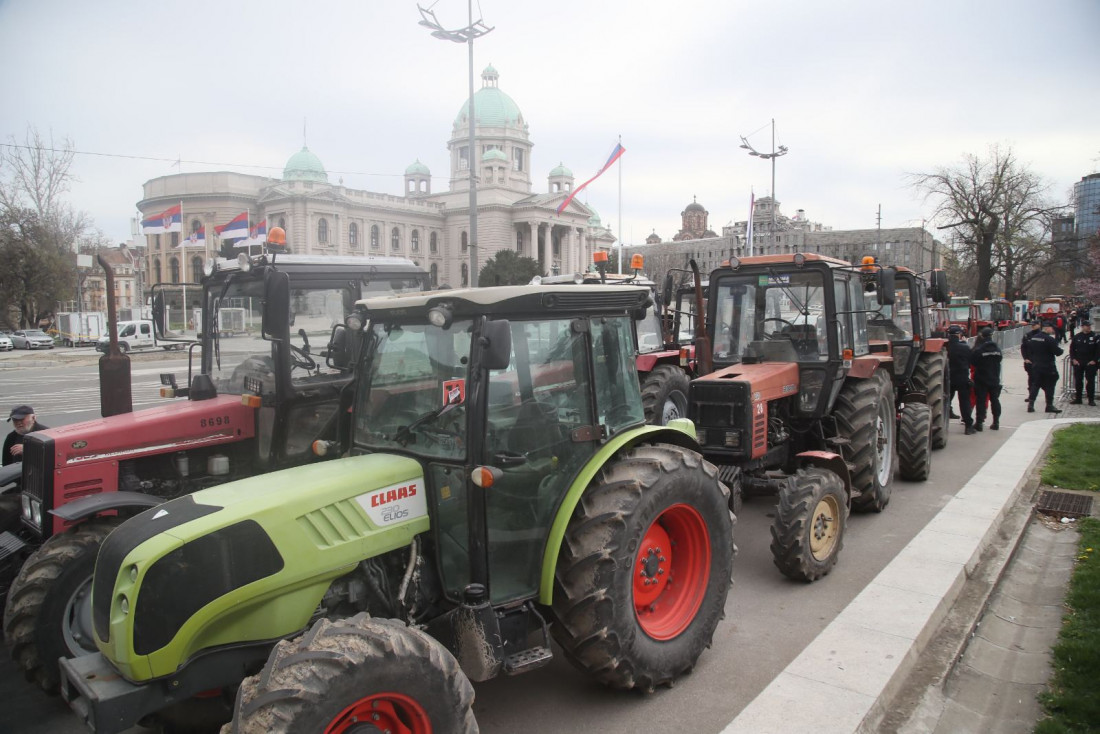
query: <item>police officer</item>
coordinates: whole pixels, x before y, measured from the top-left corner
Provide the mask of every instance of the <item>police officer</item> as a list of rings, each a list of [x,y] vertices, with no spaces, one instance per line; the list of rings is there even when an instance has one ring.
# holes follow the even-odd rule
[[[1054,336],[1054,325],[1047,323],[1040,332],[1031,332],[1026,338],[1025,363],[1031,364],[1028,401],[1028,412],[1035,412],[1034,403],[1040,388],[1044,392],[1046,399],[1046,412],[1057,414],[1063,412],[1054,406],[1054,390],[1059,377],[1056,364],[1056,357],[1063,354],[1063,350],[1058,344]]]
[[[1025,397],[1025,402],[1030,402],[1029,397],[1034,379],[1033,375],[1032,366],[1028,358],[1027,346],[1028,342],[1028,337],[1040,332],[1041,323],[1037,318],[1032,318],[1029,323],[1030,327],[1030,331],[1023,336],[1020,347],[1025,371],[1027,375],[1028,389],[1028,393]]]
[[[958,406],[965,428],[964,435],[971,435],[976,433],[973,423],[971,397],[970,363],[971,349],[963,337],[963,328],[956,324],[949,327],[948,332],[949,337],[948,350],[949,375],[952,394],[949,399],[949,404],[958,394]]]
[[[1001,379],[1001,366],[1003,355],[1000,348],[993,340],[994,330],[988,326],[982,328],[977,343],[971,352],[971,364],[974,369],[974,379],[976,403],[976,416],[975,429],[982,432],[986,414],[987,401],[992,415],[991,430],[999,430],[999,419],[1001,412],[999,397],[1002,388]]]
[[[1072,338],[1070,345],[1070,356],[1074,369],[1074,379],[1075,397],[1072,404],[1082,404],[1083,387],[1087,385],[1088,402],[1089,406],[1095,406],[1095,391],[1098,362],[1100,358],[1100,336],[1092,332],[1091,322],[1086,321],[1081,324],[1081,331]]]

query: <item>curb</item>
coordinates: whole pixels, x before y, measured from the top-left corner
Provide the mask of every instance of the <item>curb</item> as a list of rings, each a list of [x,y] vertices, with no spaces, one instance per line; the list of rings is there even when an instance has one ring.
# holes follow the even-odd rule
[[[987,548],[997,539],[1002,524],[1049,445],[1053,431],[1062,426],[1098,420],[1069,418],[1032,421],[1021,425],[976,474],[851,603],[723,730],[721,734],[760,734],[799,731],[853,733],[879,721],[959,596],[967,579],[973,575]]]

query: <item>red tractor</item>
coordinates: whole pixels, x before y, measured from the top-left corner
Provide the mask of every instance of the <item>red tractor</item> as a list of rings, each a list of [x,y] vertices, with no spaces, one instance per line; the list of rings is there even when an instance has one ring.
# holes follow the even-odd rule
[[[710,341],[713,371],[706,370],[692,382],[689,416],[694,422],[706,458],[720,467],[720,474],[736,495],[778,494],[771,548],[776,566],[791,579],[812,581],[828,574],[838,559],[849,510],[881,511],[889,501],[896,441],[930,450],[930,422],[898,420],[892,351],[872,352],[864,292],[871,287],[881,307],[895,303],[895,270],[872,266],[873,273],[834,258],[800,253],[732,259],[709,276],[705,334]],[[907,475],[908,465],[901,466],[902,478],[919,478]],[[912,430],[924,431],[920,436],[907,435]]]
[[[428,289],[428,274],[409,260],[398,258],[340,258],[286,255],[242,257],[237,261],[218,261],[201,284],[154,287],[154,320],[159,338],[183,331],[189,319],[200,321],[200,351],[201,369],[181,387],[172,374],[162,375],[162,396],[188,398],[155,407],[42,431],[26,436],[22,469],[21,521],[15,531],[0,535],[1,587],[7,592],[3,626],[6,643],[19,669],[48,692],[56,690],[59,678],[57,659],[95,652],[91,626],[91,577],[98,550],[107,535],[127,518],[165,501],[215,485],[316,460],[311,444],[337,435],[353,390],[353,347],[340,327],[362,297]],[[310,337],[328,346],[318,354],[311,352]]]

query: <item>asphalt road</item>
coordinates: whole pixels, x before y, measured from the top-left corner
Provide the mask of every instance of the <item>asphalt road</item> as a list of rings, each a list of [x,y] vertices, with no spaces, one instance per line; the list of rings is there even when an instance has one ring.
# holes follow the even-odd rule
[[[1005,358],[1002,429],[965,437],[957,420],[951,426],[949,446],[935,453],[930,480],[921,483],[894,482],[891,502],[882,514],[851,516],[838,565],[829,576],[813,584],[790,582],[774,568],[768,547],[773,502],[766,498],[747,499],[734,531],[739,550],[733,565],[734,583],[711,649],[702,656],[694,672],[672,687],[649,695],[616,692],[603,688],[572,668],[560,655],[547,667],[516,678],[502,678],[476,686],[475,712],[482,731],[491,734],[520,731],[533,734],[580,730],[612,733],[660,730],[718,732],[746,706],[912,538],[974,474],[1021,422],[1045,416],[1025,413],[1022,365],[1012,352]],[[0,406],[32,403],[44,424],[59,425],[98,415],[97,371],[93,366],[0,370]],[[0,731],[15,734],[77,734],[82,728],[56,699],[49,699],[21,679],[6,658],[0,664]],[[186,370],[186,363],[176,360],[151,364],[134,361],[134,407],[156,402],[157,373],[174,368],[178,375]]]

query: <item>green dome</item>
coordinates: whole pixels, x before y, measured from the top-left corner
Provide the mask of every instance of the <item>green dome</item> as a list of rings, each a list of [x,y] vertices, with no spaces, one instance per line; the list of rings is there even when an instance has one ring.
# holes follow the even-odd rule
[[[328,178],[323,165],[318,157],[304,146],[301,150],[290,157],[284,169],[283,180],[293,180],[327,182]]]
[[[483,87],[475,93],[474,100],[478,126],[497,127],[526,127],[522,114],[514,101],[496,86],[498,77],[497,71],[490,65],[482,72]],[[467,125],[469,113],[469,99],[463,105],[454,121],[455,128]]]
[[[482,161],[485,162],[495,160],[507,161],[507,157],[505,153],[498,149],[490,149],[485,152],[482,157]]]
[[[549,174],[550,177],[559,177],[557,176],[573,177],[574,173],[560,162],[559,165],[551,170]]]
[[[592,213],[587,222],[588,226],[591,227],[598,228],[602,226],[602,222],[600,217],[596,210],[590,206],[586,205],[587,207]]]
[[[428,167],[417,159],[413,164],[411,164],[406,168],[405,173],[407,175],[415,174],[430,175],[430,171]]]

